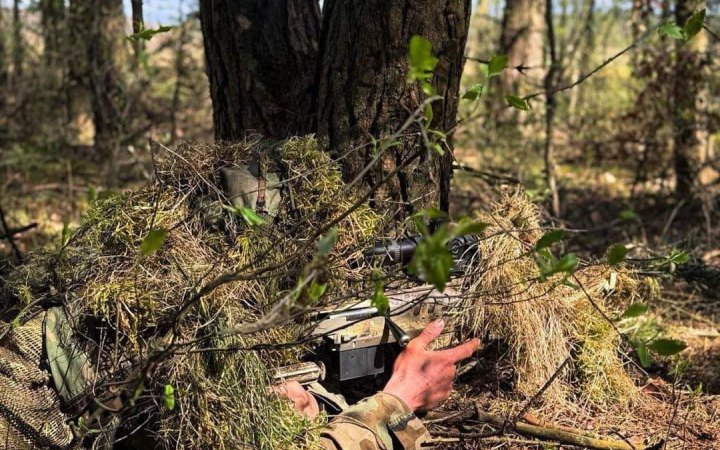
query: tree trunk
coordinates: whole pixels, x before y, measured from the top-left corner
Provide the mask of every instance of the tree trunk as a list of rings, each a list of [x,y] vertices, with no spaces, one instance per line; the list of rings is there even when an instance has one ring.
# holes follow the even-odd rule
[[[496,127],[495,134],[506,136],[519,142],[530,142],[522,137],[539,134],[540,130],[527,123],[532,120],[531,114],[508,107],[504,97],[508,95],[523,95],[523,93],[535,91],[543,85],[544,69],[544,0],[506,0],[501,28],[498,54],[508,55],[508,70],[504,70],[500,76],[498,89],[493,87],[486,103],[493,116],[489,124]],[[520,66],[523,70],[516,70]]]
[[[7,37],[6,32],[7,28],[4,21],[4,11],[2,7],[0,7],[0,92],[4,90],[8,72],[8,62]],[[0,107],[4,106],[4,95],[0,95]]]
[[[176,77],[172,100],[170,115],[171,131],[171,142],[175,142],[179,136],[178,135],[177,115],[180,107],[181,93],[186,75],[186,62],[185,64],[186,54],[185,45],[187,44],[189,24],[184,20],[180,25],[180,33],[178,37],[177,47],[175,57],[175,75]]]
[[[319,32],[320,12],[317,1],[305,0],[200,0],[200,14],[206,58],[206,66],[213,106],[213,115],[216,138],[220,140],[241,140],[249,133],[256,132],[268,137],[282,138],[289,135],[308,133],[312,121],[311,92],[316,62]]]
[[[529,66],[533,70],[528,70],[524,75],[529,83],[539,85],[542,81],[542,71],[538,69],[543,67],[544,63],[543,32],[544,25],[543,21],[545,6],[543,0],[506,0],[500,39],[500,54],[508,55],[508,67]],[[518,70],[505,70],[501,76],[502,89],[505,93],[517,95],[523,75]]]
[[[143,0],[131,0],[132,14],[132,19],[133,33],[140,33],[144,28]],[[140,58],[140,54],[144,49],[144,41],[141,39],[136,39],[133,43],[134,52],[136,61]]]
[[[78,47],[82,50],[75,55],[79,60],[72,61],[80,66],[73,69],[75,80],[87,79],[87,84],[78,85],[79,95],[89,96],[94,126],[94,146],[105,165],[106,182],[110,187],[117,183],[117,174],[115,164],[118,153],[123,125],[123,90],[121,80],[121,70],[123,59],[123,41],[125,20],[121,0],[75,0],[71,5],[74,20],[72,34],[72,47]]]
[[[344,161],[346,180],[353,180],[374,157],[371,136],[377,138],[388,135],[399,129],[424,96],[417,87],[407,84],[409,40],[414,35],[421,35],[432,43],[434,53],[439,60],[432,83],[437,94],[444,98],[432,104],[433,116],[431,128],[449,132],[455,125],[458,101],[458,93],[470,15],[470,0],[451,0],[444,2],[432,0],[402,1],[372,0],[326,0],[324,7],[323,28],[321,44],[321,62],[318,73],[317,132],[328,137],[331,150],[336,157],[355,149]],[[384,190],[376,193],[375,202],[389,200],[399,203],[406,212],[412,211],[414,203],[427,204],[430,196],[444,210],[448,210],[450,183],[452,172],[452,141],[450,136],[444,156],[434,155],[400,171]],[[378,165],[364,177],[364,183],[373,185],[423,144],[417,134],[400,140],[401,145],[388,149]]]
[[[553,4],[552,0],[546,0],[545,13],[545,19],[550,60],[549,69],[546,75],[544,84],[546,101],[544,162],[545,168],[546,181],[551,197],[552,212],[556,218],[560,218],[561,210],[560,201],[556,177],[556,166],[554,154],[554,122],[556,103],[556,95],[554,91],[556,84],[556,79],[560,69],[557,55],[555,33],[553,19]]]
[[[65,5],[63,0],[41,0],[39,5],[41,16],[42,34],[44,46],[43,55],[46,65],[50,68],[56,67],[58,60],[61,59],[65,18]]]
[[[680,198],[685,199],[692,195],[694,186],[703,161],[702,131],[698,126],[698,101],[702,98],[703,76],[703,49],[704,39],[699,35],[688,43],[679,41],[676,43],[675,76],[672,99],[674,113],[673,122],[673,132],[674,164],[676,180],[676,195]],[[703,1],[685,0],[678,0],[676,4],[675,17],[677,23],[683,25],[695,10],[703,7]]]
[[[13,5],[13,83],[15,83],[21,78],[23,73],[24,53],[25,52],[24,41],[22,33],[22,23],[20,15],[20,0],[14,0]]]

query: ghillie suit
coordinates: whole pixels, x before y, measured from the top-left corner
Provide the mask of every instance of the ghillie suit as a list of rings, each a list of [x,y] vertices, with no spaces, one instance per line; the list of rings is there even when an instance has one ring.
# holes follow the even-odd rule
[[[267,392],[272,380],[268,369],[296,362],[308,351],[303,338],[309,326],[302,320],[315,310],[371,297],[378,279],[388,283],[409,283],[402,273],[387,273],[379,278],[371,265],[356,263],[377,239],[414,231],[411,225],[393,225],[382,211],[369,208],[366,194],[344,185],[338,162],[330,159],[311,136],[280,142],[255,141],[229,145],[186,145],[158,160],[155,183],[146,188],[108,197],[93,204],[81,225],[58,249],[37,251],[6,280],[6,297],[20,301],[9,305],[3,347],[22,356],[21,367],[33,372],[31,378],[0,366],[0,392],[14,391],[30,400],[29,389],[39,394],[41,401],[24,403],[44,412],[45,417],[15,408],[0,397],[0,412],[13,439],[37,446],[109,448],[113,442],[186,448],[312,448],[317,442],[318,426],[294,414],[287,402]],[[540,236],[537,211],[522,194],[506,195],[483,220],[490,224],[479,244],[480,257],[469,274],[457,283],[464,296],[455,321],[465,332],[503,341],[510,350],[495,363],[515,368],[515,387],[529,395],[572,349],[579,349],[578,370],[585,386],[610,386],[614,392],[633,389],[617,355],[618,338],[602,326],[580,292],[559,283],[552,289],[537,280],[537,269],[529,250]],[[626,270],[594,265],[577,273],[586,289],[604,309],[610,304],[604,298],[615,292],[618,304],[634,300],[634,282]],[[28,328],[33,332],[33,353],[14,348],[13,338]],[[8,367],[15,354],[0,358]],[[334,223],[338,232],[335,244],[331,238]],[[604,372],[623,374],[605,378]]]

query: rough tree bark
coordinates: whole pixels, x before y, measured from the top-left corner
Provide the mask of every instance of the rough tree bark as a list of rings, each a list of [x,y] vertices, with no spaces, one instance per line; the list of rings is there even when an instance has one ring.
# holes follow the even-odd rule
[[[314,1],[287,0],[226,2],[211,0],[200,0],[200,10],[213,105],[216,139],[241,139],[249,132],[258,132],[270,138],[314,132],[327,139],[330,151],[336,156],[355,148],[363,147],[343,159],[346,180],[354,179],[372,158],[371,137],[379,138],[398,129],[424,98],[418,87],[407,85],[409,39],[416,34],[429,39],[439,60],[433,82],[436,92],[444,99],[433,104],[432,128],[447,131],[455,125],[460,79],[470,14],[470,1],[326,0],[324,4],[322,30],[320,26],[318,6]],[[402,170],[374,200],[391,200],[399,203],[403,211],[412,210],[414,201],[424,205],[432,200],[444,209],[448,209],[450,180],[452,173],[452,141],[450,137],[444,157],[432,156],[430,161],[422,161]],[[421,145],[421,140],[415,135],[401,140],[401,145],[390,149],[375,169],[362,178],[363,183],[372,185]]]
[[[351,149],[360,148],[344,160],[347,181],[354,179],[373,158],[371,146],[359,147],[370,142],[370,136],[381,137],[398,129],[423,98],[417,86],[407,85],[409,40],[414,35],[421,35],[432,43],[434,54],[439,60],[432,83],[436,91],[443,99],[433,104],[432,128],[447,131],[455,126],[459,88],[470,16],[470,0],[451,0],[440,2],[433,0],[399,1],[375,0],[326,0],[324,10],[320,69],[318,75],[317,132],[328,136],[331,150],[337,156]],[[406,211],[412,210],[412,202],[428,203],[424,192],[433,187],[435,200],[441,209],[448,210],[450,183],[452,172],[452,139],[442,157],[433,156],[431,162],[422,161],[401,171],[383,192],[378,192],[375,200],[389,200],[400,203]],[[417,136],[402,140],[402,145],[390,149],[375,171],[368,173],[366,181],[369,185],[378,181],[382,174],[391,170],[421,144]]]
[[[216,139],[222,140],[238,140],[253,132],[269,137],[279,138],[308,132],[312,123],[311,92],[316,64],[320,17],[319,3],[309,0],[244,0],[240,1],[200,0],[200,14],[206,57],[206,67],[210,85]]]

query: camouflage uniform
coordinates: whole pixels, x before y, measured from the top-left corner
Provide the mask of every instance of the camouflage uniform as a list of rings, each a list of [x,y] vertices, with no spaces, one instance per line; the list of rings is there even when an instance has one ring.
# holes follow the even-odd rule
[[[321,433],[322,443],[327,450],[414,450],[424,448],[423,444],[429,443],[430,435],[422,423],[402,400],[390,394],[380,392],[359,402],[343,411],[340,415],[336,416]]]

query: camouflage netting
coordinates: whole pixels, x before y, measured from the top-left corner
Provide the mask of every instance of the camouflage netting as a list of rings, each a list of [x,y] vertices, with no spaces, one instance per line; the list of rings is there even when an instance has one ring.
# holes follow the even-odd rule
[[[228,335],[227,331],[267,316],[280,299],[284,299],[282,314],[299,317],[316,308],[372,295],[371,267],[353,264],[377,238],[398,233],[386,217],[364,205],[359,188],[345,190],[338,164],[330,160],[311,136],[276,143],[252,142],[230,145],[187,144],[158,160],[157,181],[147,188],[108,197],[93,204],[81,226],[60,249],[37,252],[6,281],[11,291],[26,306],[61,304],[73,326],[75,340],[93,365],[92,400],[75,398],[62,408],[86,443],[99,435],[95,445],[120,437],[140,427],[169,448],[308,448],[316,441],[316,427],[293,413],[286,402],[268,393],[269,369],[296,361],[306,348],[302,345],[276,345],[293,341],[304,325],[293,319],[269,330]],[[482,256],[470,276],[464,278],[463,321],[475,333],[505,341],[510,350],[499,363],[509,363],[515,368],[517,389],[528,395],[546,380],[572,350],[576,352],[574,377],[564,376],[562,390],[578,386],[589,401],[600,402],[621,398],[634,389],[618,355],[618,339],[584,298],[584,293],[555,282],[537,283],[537,266],[527,252],[542,234],[538,226],[538,211],[520,194],[505,197],[481,219],[491,224],[479,246]],[[247,226],[223,188],[222,169],[239,166],[258,159],[262,171],[280,173],[282,198],[274,218],[264,216],[273,225]],[[632,301],[639,291],[637,282],[623,269],[592,265],[577,274],[596,303],[609,310]],[[327,225],[359,200],[362,205],[337,223],[338,241],[328,256],[315,257],[315,244]],[[196,302],[191,302],[198,290],[225,273],[250,274],[262,268],[260,273],[217,286]],[[143,255],[140,243],[154,230],[169,230],[161,249]],[[160,352],[171,342],[178,345],[170,355]],[[328,285],[318,300],[320,285]]]

